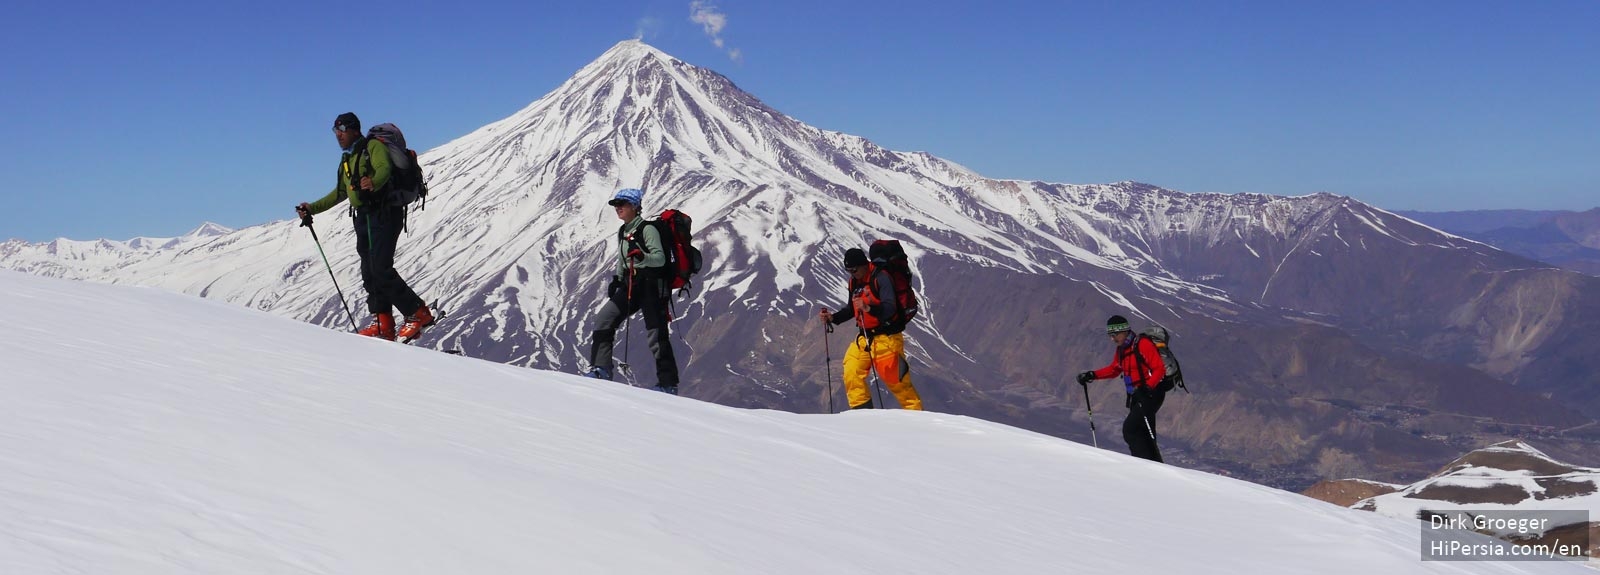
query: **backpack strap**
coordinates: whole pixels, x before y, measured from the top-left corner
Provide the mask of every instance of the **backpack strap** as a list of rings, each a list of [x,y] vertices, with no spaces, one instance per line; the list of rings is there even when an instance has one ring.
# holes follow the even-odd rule
[[[365,149],[360,144],[364,142],[364,137],[352,145],[346,160],[341,162],[341,176],[347,187],[347,194],[353,198],[359,190],[360,167]]]
[[[634,245],[635,241],[633,237],[626,233],[628,224],[627,222],[626,222],[619,226],[616,236],[616,238],[619,243],[619,258],[626,258],[626,249],[621,246],[620,242],[626,241],[630,247]]]
[[[881,333],[882,325],[878,328],[869,330],[863,327],[861,316],[871,312],[867,310],[856,309],[857,295],[860,290],[873,290],[875,286],[874,278],[875,272],[869,274],[866,280],[859,282],[852,276],[849,281],[847,293],[847,302],[855,316],[858,333],[858,337],[865,341],[864,351],[871,355],[873,338]]]
[[[1143,334],[1135,332],[1129,346],[1129,352],[1133,354],[1138,372],[1138,381],[1135,386],[1142,386],[1149,376],[1148,367],[1145,363],[1139,349],[1141,340],[1149,340]]]
[[[364,163],[371,172],[370,155],[368,149],[370,138],[361,135],[357,142],[352,145],[352,154],[353,160],[351,164],[348,184],[351,188],[351,195],[361,194],[363,202],[369,209],[378,207],[379,202],[374,200],[379,196],[379,189],[372,192],[372,198],[368,198],[366,193],[360,189],[361,168]]]
[[[1146,365],[1138,348],[1141,339],[1151,342],[1152,347],[1156,348],[1159,355],[1159,346],[1153,340],[1141,333],[1135,333],[1134,340],[1130,346],[1130,350],[1134,355],[1136,360],[1136,364],[1141,373],[1148,371],[1148,366]],[[1151,373],[1150,375],[1158,375],[1162,377],[1154,387],[1148,388],[1154,391],[1170,391],[1172,386],[1166,386],[1166,389],[1161,389],[1167,381],[1165,372],[1158,374]],[[1175,376],[1174,382],[1182,381],[1180,376]],[[1185,392],[1189,391],[1185,388]]]
[[[885,272],[883,268],[873,263],[870,268],[871,270],[867,279],[865,289],[870,290],[872,294],[879,302],[880,307],[887,301],[894,300],[894,295],[892,285],[892,278],[889,278],[891,283],[891,290],[890,299],[886,300],[878,293],[879,279]],[[888,333],[896,318],[895,316],[891,316],[883,321],[879,327],[870,331],[878,333]],[[898,302],[895,302],[897,313],[898,316]]]
[[[630,274],[642,275],[645,280],[655,281],[659,283],[663,280],[662,274],[666,272],[666,268],[638,268],[633,260],[627,258],[627,250],[632,249],[638,249],[642,252],[649,253],[648,244],[644,237],[645,228],[653,226],[652,220],[644,219],[631,233],[627,233],[627,228],[630,222],[622,224],[619,228],[617,235],[619,242],[619,255],[627,264]],[[626,242],[627,248],[622,248],[620,242]]]

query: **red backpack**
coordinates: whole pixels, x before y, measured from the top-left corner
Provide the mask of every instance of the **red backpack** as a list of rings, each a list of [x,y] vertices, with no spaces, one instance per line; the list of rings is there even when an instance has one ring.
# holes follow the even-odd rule
[[[701,252],[690,244],[692,218],[683,212],[671,208],[662,212],[656,219],[645,222],[656,227],[667,259],[665,266],[667,281],[670,289],[679,290],[679,296],[686,295],[691,288],[690,277],[700,272],[702,268],[702,259]]]
[[[919,301],[912,286],[913,275],[910,269],[907,255],[898,240],[876,240],[869,246],[868,255],[875,269],[884,271],[891,278],[896,299],[897,313],[888,323],[895,329],[903,329],[919,312]]]

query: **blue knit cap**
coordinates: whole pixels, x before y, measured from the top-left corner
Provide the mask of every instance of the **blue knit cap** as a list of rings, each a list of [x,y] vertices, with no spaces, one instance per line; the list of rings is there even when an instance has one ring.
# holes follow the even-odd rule
[[[613,206],[617,206],[623,203],[628,203],[637,207],[642,205],[642,190],[634,188],[626,188],[618,191],[608,203]]]

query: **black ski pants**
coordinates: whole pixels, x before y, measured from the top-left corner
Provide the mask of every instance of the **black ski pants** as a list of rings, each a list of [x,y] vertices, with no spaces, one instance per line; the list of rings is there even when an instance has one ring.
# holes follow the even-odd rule
[[[1156,440],[1156,415],[1164,402],[1165,392],[1141,389],[1137,393],[1127,396],[1127,404],[1130,411],[1122,426],[1122,434],[1129,448],[1130,454],[1137,457],[1158,462],[1163,462]]]
[[[630,290],[626,282],[613,292],[595,316],[591,347],[590,365],[612,371],[615,332],[625,319],[642,310],[646,329],[649,349],[655,359],[658,385],[666,387],[676,387],[680,380],[673,348],[669,338],[668,306],[670,302],[670,294],[661,280],[636,277]]]
[[[353,219],[357,239],[356,245],[361,261],[361,273],[363,285],[368,295],[367,300],[369,311],[375,314],[390,313],[397,308],[404,315],[411,316],[423,305],[423,301],[407,284],[394,267],[394,260],[398,239],[404,227],[405,206],[376,207],[357,209]]]

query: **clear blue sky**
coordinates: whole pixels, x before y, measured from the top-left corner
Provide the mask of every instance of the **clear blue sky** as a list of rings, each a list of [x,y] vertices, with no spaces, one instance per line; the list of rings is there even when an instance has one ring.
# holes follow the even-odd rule
[[[548,92],[616,42],[636,36],[681,59],[717,70],[772,106],[811,125],[863,136],[893,150],[926,150],[990,176],[1088,184],[1132,179],[1188,192],[1341,193],[1390,209],[1586,209],[1600,205],[1600,9],[1598,1],[1167,2],[723,1],[699,5],[700,13],[722,15],[719,49],[687,0],[580,2],[57,2],[12,2],[0,24],[0,181],[4,182],[0,238],[47,239],[178,235],[206,220],[238,228],[292,216],[288,206],[318,197],[330,189],[338,152],[328,126],[338,112],[356,111],[367,124],[396,121],[421,151],[512,113]]]

